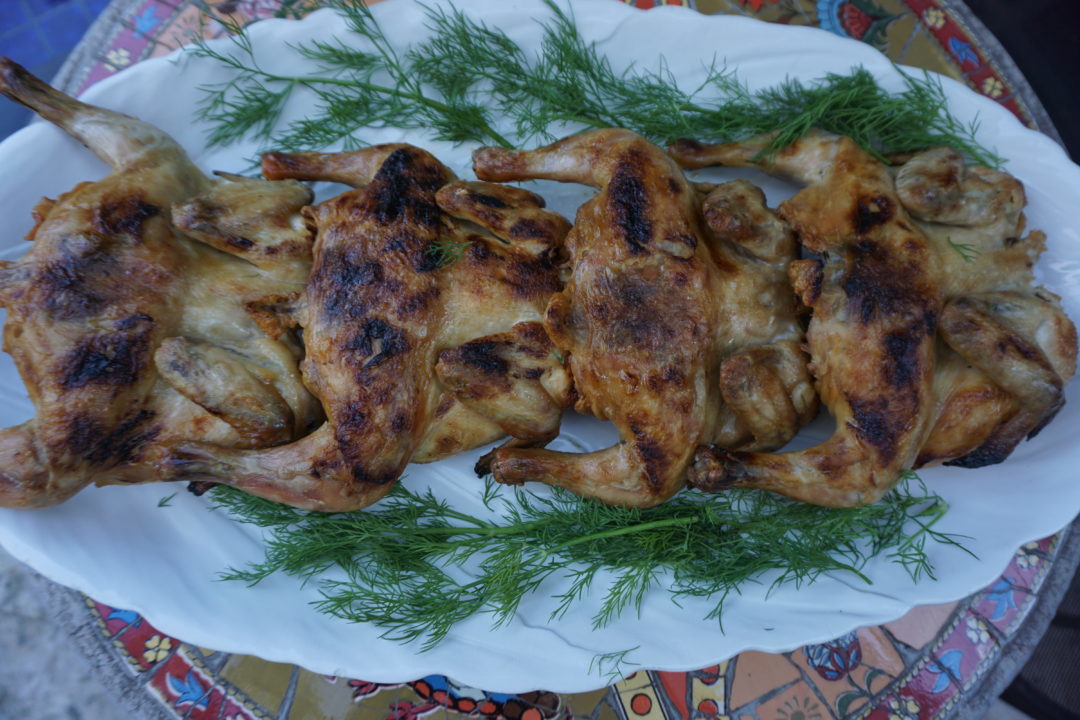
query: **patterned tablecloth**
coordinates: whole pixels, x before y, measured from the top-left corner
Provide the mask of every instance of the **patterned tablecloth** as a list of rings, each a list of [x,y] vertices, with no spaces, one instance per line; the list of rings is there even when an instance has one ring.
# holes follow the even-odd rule
[[[699,718],[818,720],[845,717],[885,720],[979,715],[1028,656],[1080,560],[1080,533],[1074,528],[1020,548],[1003,574],[990,586],[958,602],[917,608],[895,622],[857,630],[832,641],[780,654],[746,652],[725,662],[689,673],[640,671],[613,686],[588,693],[562,695],[541,691],[510,696],[462,686],[441,675],[395,684],[377,684],[355,679],[317,675],[296,667],[192,646],[158,631],[147,619],[125,609],[106,606],[76,592],[49,584],[45,593],[63,625],[101,668],[103,681],[115,685],[135,713],[147,717],[235,720],[251,718],[298,719],[333,717],[407,720],[436,713],[509,720],[586,717],[596,720]],[[958,0],[635,0],[642,9],[664,4],[689,5],[704,13],[727,12],[754,16],[773,22],[813,25],[872,44],[896,61],[953,76],[1008,108],[1027,124],[1055,135],[1042,107],[1000,46]],[[166,54],[199,33],[212,34],[218,25],[201,21],[207,11],[246,21],[270,16],[302,14],[305,0],[114,0],[62,69],[56,84],[75,92],[142,59]]]

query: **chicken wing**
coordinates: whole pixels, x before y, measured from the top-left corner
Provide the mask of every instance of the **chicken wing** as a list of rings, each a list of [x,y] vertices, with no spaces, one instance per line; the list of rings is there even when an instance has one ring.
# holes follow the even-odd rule
[[[304,433],[321,411],[302,385],[297,365],[300,348],[286,339],[268,338],[244,309],[249,295],[282,290],[282,278],[178,235],[169,225],[171,205],[208,189],[211,183],[167,134],[134,118],[80,103],[54,90],[11,61],[0,59],[0,93],[29,107],[82,142],[114,169],[101,181],[82,183],[55,200],[44,199],[35,210],[36,225],[26,238],[34,244],[22,259],[0,266],[0,304],[8,309],[3,348],[12,355],[38,413],[26,424],[0,430],[0,506],[37,507],[59,503],[89,483],[140,482],[161,479],[153,461],[162,446],[178,439],[203,439],[229,445],[255,446],[285,441]]]
[[[313,196],[310,188],[296,180],[284,179],[271,182],[246,178],[225,173],[217,173],[223,180],[206,191],[172,207],[173,224],[186,235],[217,249],[245,260],[300,288],[306,283],[310,272],[312,259],[310,236],[300,210],[312,202]]]
[[[328,422],[317,431],[294,443],[266,450],[248,451],[195,442],[179,445],[167,463],[175,476],[228,484],[258,495],[308,509],[343,511],[367,506],[387,493],[409,462],[428,462],[511,435],[514,444],[544,443],[556,435],[561,409],[569,403],[570,381],[540,323],[548,298],[561,286],[554,260],[570,225],[529,192],[490,184],[461,182],[429,153],[408,145],[383,145],[345,154],[269,154],[262,159],[266,177],[331,180],[358,188],[304,211],[316,233],[311,277],[302,296],[265,298],[253,308],[268,328],[296,324],[302,327],[307,354],[303,364],[304,380],[325,407]],[[461,258],[442,268],[438,248],[460,248]]]
[[[934,420],[934,339],[944,300],[933,247],[905,211],[886,168],[849,139],[814,131],[772,156],[762,156],[770,137],[710,147],[690,141],[679,142],[671,151],[683,167],[726,166],[758,166],[808,185],[778,209],[813,257],[792,262],[789,271],[797,294],[813,314],[806,334],[820,397],[836,418],[837,430],[827,442],[802,451],[777,454],[738,452],[713,445],[700,448],[690,473],[690,485],[712,491],[733,487],[759,487],[821,505],[848,506],[874,502],[895,484],[901,470],[912,466]]]
[[[769,447],[784,443],[814,411],[814,398],[798,344],[801,332],[779,267],[795,249],[790,233],[764,208],[760,192],[741,184],[714,189],[705,202],[709,223],[702,216],[702,199],[663,150],[626,130],[603,130],[584,133],[531,152],[486,148],[474,153],[474,168],[479,178],[500,181],[542,178],[593,185],[602,192],[580,208],[568,241],[570,281],[548,306],[545,325],[555,345],[567,356],[577,395],[576,409],[615,423],[622,441],[607,449],[582,455],[535,449],[498,449],[491,470],[499,482],[542,481],[614,504],[646,507],[662,502],[680,489],[696,445],[723,436],[733,442]],[[763,226],[773,233],[767,240],[762,237]]]

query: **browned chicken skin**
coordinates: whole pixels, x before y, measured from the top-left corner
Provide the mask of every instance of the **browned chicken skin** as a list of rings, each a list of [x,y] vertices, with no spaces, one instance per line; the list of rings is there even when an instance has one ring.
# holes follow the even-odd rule
[[[270,298],[257,304],[256,313],[285,313],[286,317],[263,316],[264,325],[295,324],[302,326],[307,354],[303,364],[305,382],[326,408],[327,424],[295,443],[263,451],[244,451],[203,444],[181,444],[168,464],[180,476],[225,483],[267,498],[310,509],[340,511],[362,508],[385,495],[409,462],[430,462],[510,435],[513,444],[544,444],[557,434],[560,411],[569,402],[570,382],[539,322],[548,299],[560,286],[554,258],[570,225],[529,192],[495,185],[455,181],[450,171],[427,152],[408,145],[385,145],[343,154],[270,154],[263,158],[265,176],[340,181],[358,188],[304,211],[316,230],[312,273],[303,296]],[[432,251],[439,242],[469,243],[460,260],[442,269]]]
[[[671,151],[683,167],[756,166],[804,182],[808,186],[780,206],[780,214],[791,224],[804,247],[818,257],[792,262],[789,270],[796,292],[813,314],[806,334],[820,396],[837,420],[837,430],[828,441],[806,450],[779,454],[733,452],[714,445],[700,448],[690,475],[690,484],[709,491],[741,486],[764,488],[815,504],[846,506],[873,503],[895,484],[901,470],[912,466],[934,420],[934,340],[944,299],[934,249],[904,210],[887,169],[849,139],[814,131],[768,159],[758,157],[769,138],[709,147],[685,140]]]
[[[1024,236],[1024,193],[1020,182],[1006,173],[979,166],[966,166],[958,152],[943,148],[920,152],[898,168],[895,179],[899,198],[934,245],[938,257],[946,302],[939,326],[939,344],[935,372],[936,422],[916,461],[916,466],[937,462],[974,468],[1003,461],[1022,439],[1034,433],[1053,417],[1064,402],[1063,387],[1075,373],[1077,346],[1076,329],[1063,312],[1057,297],[1035,283],[1032,267],[1044,248],[1044,235],[1036,230]]]
[[[602,191],[580,208],[568,241],[570,279],[565,290],[552,298],[544,324],[556,345],[567,355],[578,397],[576,409],[615,423],[622,441],[607,449],[583,455],[535,449],[499,449],[491,468],[499,482],[542,481],[614,504],[647,507],[661,502],[682,488],[695,446],[724,436],[736,443],[775,447],[787,441],[814,412],[815,402],[798,344],[800,333],[789,291],[783,291],[782,272],[768,260],[783,262],[795,248],[789,232],[763,208],[761,193],[742,185],[722,186],[711,193],[709,226],[701,215],[701,198],[664,151],[626,130],[601,130],[581,134],[528,153],[487,147],[474,153],[474,168],[479,178],[500,181],[542,178],[589,184]],[[770,240],[761,240],[761,227],[771,227]]]
[[[1064,402],[1063,387],[1075,373],[1077,348],[1076,328],[1063,313],[1057,296],[1036,285],[1031,269],[1044,248],[1044,235],[1036,231],[1024,236],[1024,193],[1020,182],[1005,173],[983,167],[966,166],[959,152],[943,148],[920,152],[894,170],[896,197],[911,216],[911,221],[926,236],[943,303],[937,326],[930,428],[912,464],[915,468],[937,462],[974,468],[1003,461],[1023,438],[1032,436],[1055,415]],[[686,142],[676,148],[676,155],[687,165],[701,166],[717,160],[725,164],[744,164],[734,146],[702,149]],[[725,485],[741,460],[716,450],[702,453],[699,469],[703,484]],[[772,169],[791,174],[783,158]],[[829,205],[826,197],[818,199],[823,216]],[[794,274],[800,274],[806,262],[795,264]],[[753,484],[755,480],[739,480],[738,484]]]
[[[797,431],[817,414],[818,402],[803,350],[804,332],[796,317],[793,295],[786,268],[796,255],[795,237],[789,226],[766,206],[763,191],[744,180],[736,180],[708,189],[702,203],[713,252],[722,271],[722,293],[714,298],[724,360],[720,366],[721,407],[714,442],[726,448],[759,451],[777,449],[790,441]]]
[[[313,201],[313,195],[309,187],[296,180],[284,179],[270,183],[217,172],[225,181],[217,183],[207,191],[173,206],[172,210],[173,224],[185,234],[221,251],[242,258],[284,280],[295,284],[298,290],[306,283],[311,267],[311,238],[299,210]]]
[[[461,180],[421,149],[395,144],[344,154],[272,154],[263,161],[267,180],[208,180],[169,137],[143,122],[68,99],[8,61],[1,61],[0,91],[64,128],[114,168],[111,176],[37,205],[28,256],[0,266],[0,304],[10,310],[4,337],[39,413],[32,421],[0,431],[0,506],[37,507],[61,502],[87,484],[181,478],[226,483],[275,500],[318,510],[355,510],[383,497],[408,462],[430,462],[510,435],[509,441],[477,465],[503,482],[543,481],[615,504],[645,507],[664,501],[689,480],[705,490],[758,486],[821,505],[857,505],[878,500],[904,468],[939,462],[974,467],[999,462],[1055,416],[1076,366],[1076,331],[1053,294],[1036,285],[1031,270],[1044,245],[1041,232],[1023,235],[1023,187],[1006,173],[967,165],[945,148],[915,154],[892,173],[845,138],[814,132],[765,162],[758,157],[768,138],[714,147],[682,142],[672,152],[684,166],[758,166],[809,184],[773,215],[759,190],[744,181],[695,188],[659,149],[625,130],[592,131],[531,152],[484,149],[475,155],[477,175],[490,180],[545,178],[598,186],[602,193],[582,207],[568,240],[570,281],[562,292],[557,263],[568,224],[528,191]],[[814,312],[807,338],[819,391],[839,423],[830,441],[799,453],[771,454],[815,414],[816,403],[785,268],[803,304]],[[575,397],[578,410],[615,422],[623,440],[606,450],[580,455],[538,449],[557,434],[560,413]],[[359,188],[313,208],[305,179],[337,180]],[[443,241],[466,246],[460,261],[440,269],[431,250]],[[296,326],[302,327],[307,357],[300,372]],[[793,229],[813,257],[798,261]]]
[[[170,206],[210,187],[210,183],[168,135],[133,118],[80,103],[56,91],[8,60],[0,60],[0,92],[36,111],[88,146],[114,170],[99,182],[82,183],[56,200],[43,200],[35,210],[37,224],[27,237],[34,245],[22,259],[0,266],[0,303],[9,310],[3,335],[38,413],[24,425],[0,431],[0,506],[37,507],[59,503],[91,482],[141,482],[161,479],[152,462],[162,446],[178,439],[202,439],[228,445],[257,446],[286,441],[306,431],[321,411],[300,382],[297,345],[267,337],[245,311],[246,295],[279,291],[288,284],[256,267],[179,236],[169,225]]]

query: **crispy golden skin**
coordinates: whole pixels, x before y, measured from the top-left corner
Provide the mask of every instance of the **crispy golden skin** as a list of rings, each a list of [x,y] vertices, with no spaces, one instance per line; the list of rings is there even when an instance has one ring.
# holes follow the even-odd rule
[[[252,308],[268,328],[292,324],[302,326],[307,353],[303,365],[304,381],[324,405],[328,420],[319,430],[294,443],[263,451],[246,451],[194,443],[181,445],[169,460],[170,471],[195,480],[225,483],[264,497],[309,509],[340,512],[366,506],[386,494],[409,462],[430,462],[511,434],[511,444],[544,444],[557,434],[560,411],[569,402],[570,382],[540,324],[547,300],[560,286],[554,258],[570,225],[529,192],[496,185],[455,181],[450,171],[425,151],[406,145],[383,145],[345,154],[269,154],[262,161],[266,177],[333,180],[358,188],[304,211],[316,232],[312,272],[303,296],[266,298]],[[432,251],[440,240],[469,243],[461,258],[450,267],[441,267]]]
[[[27,238],[34,245],[21,260],[0,265],[0,302],[9,312],[4,330],[5,350],[12,355],[38,413],[28,423],[0,431],[0,506],[37,507],[59,503],[91,482],[141,482],[162,479],[152,463],[162,446],[178,439],[202,439],[228,445],[256,446],[291,440],[320,418],[320,409],[302,385],[297,366],[299,348],[287,340],[268,339],[244,309],[248,297],[290,288],[271,273],[180,236],[169,226],[170,206],[212,186],[169,136],[137,119],[80,103],[56,91],[8,60],[0,60],[0,92],[32,109],[85,144],[114,169],[99,182],[82,183],[56,200],[43,200],[34,211],[38,222]]]
[[[797,294],[813,314],[806,334],[820,396],[837,420],[836,432],[828,441],[803,451],[775,454],[730,451],[718,446],[702,446],[690,474],[690,484],[711,491],[734,487],[760,487],[820,505],[845,506],[873,503],[894,485],[901,470],[912,466],[934,420],[934,339],[944,300],[934,248],[903,208],[887,169],[849,139],[814,131],[768,159],[758,158],[769,138],[709,147],[690,141],[679,142],[671,151],[684,168],[714,165],[755,166],[799,180],[808,186],[778,208],[806,248],[817,257],[791,262],[789,271]]]
[[[897,168],[896,183],[899,198],[931,241],[941,267],[946,304],[939,324],[939,345],[935,372],[936,422],[916,461],[916,467],[936,462],[976,468],[1003,461],[1023,438],[1031,436],[1053,417],[1064,403],[1063,388],[1076,371],[1077,338],[1074,324],[1063,314],[1058,297],[1036,284],[1032,269],[1044,247],[1044,235],[1036,230],[1024,236],[1024,190],[1019,181],[1004,172],[966,164],[958,152],[943,147],[919,153]]]
[[[1036,230],[1024,235],[1024,193],[1021,183],[1004,172],[965,164],[959,152],[941,147],[918,153],[893,170],[897,198],[929,242],[930,256],[940,283],[943,305],[937,324],[930,431],[913,462],[914,467],[938,463],[975,468],[1004,461],[1022,439],[1030,437],[1051,420],[1064,403],[1063,387],[1076,372],[1077,330],[1061,309],[1058,297],[1036,284],[1032,270],[1044,247],[1044,235]],[[685,143],[675,149],[679,158],[688,164],[705,165],[712,159],[739,164],[744,160],[731,158],[732,148],[706,149]],[[722,486],[725,470],[717,467],[721,453],[703,454],[700,472]],[[791,172],[779,162],[776,170]]]
[[[496,480],[506,483],[542,481],[614,504],[643,507],[658,504],[682,488],[695,446],[723,436],[733,443],[767,448],[784,444],[813,413],[816,405],[798,342],[801,334],[781,268],[795,248],[789,232],[764,208],[761,193],[743,183],[715,188],[704,202],[708,225],[702,215],[702,198],[662,150],[626,130],[586,132],[532,152],[485,148],[474,153],[474,169],[481,179],[502,181],[541,178],[592,185],[602,192],[580,208],[568,242],[570,280],[548,305],[545,325],[555,344],[567,355],[577,394],[576,409],[614,422],[622,441],[606,450],[577,455],[536,449],[499,449],[491,466]]]
[[[270,183],[222,173],[216,173],[224,179],[206,191],[172,207],[173,224],[186,235],[224,252],[242,258],[282,279],[301,287],[307,281],[311,266],[311,238],[299,210],[313,202],[311,189],[297,180],[283,179]]]
[[[736,180],[706,190],[702,203],[710,245],[722,274],[721,293],[714,297],[717,328],[721,348],[720,387],[723,401],[713,442],[726,448],[753,451],[775,450],[783,446],[817,413],[818,400],[807,365],[808,358],[802,348],[805,333],[797,317],[793,291],[787,276],[787,266],[796,256],[795,236],[788,225],[766,206],[763,191],[745,180]]]

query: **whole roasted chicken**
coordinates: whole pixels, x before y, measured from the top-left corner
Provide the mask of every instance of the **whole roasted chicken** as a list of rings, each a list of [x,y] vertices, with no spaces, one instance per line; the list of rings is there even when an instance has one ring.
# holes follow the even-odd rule
[[[1061,307],[1057,296],[1036,284],[1032,268],[1044,248],[1045,236],[1037,230],[1024,235],[1024,191],[1020,182],[1008,174],[981,166],[967,166],[959,153],[944,147],[919,153],[897,168],[896,184],[900,200],[930,240],[938,256],[946,303],[939,324],[939,341],[935,371],[936,421],[916,460],[916,467],[936,462],[967,467],[979,467],[1004,461],[1023,438],[1033,436],[1064,405],[1064,386],[1076,372],[1077,332]]]
[[[383,145],[343,154],[269,154],[262,159],[265,177],[331,180],[358,188],[303,211],[315,229],[314,264],[304,293],[264,298],[252,306],[272,335],[291,325],[301,326],[307,354],[302,366],[305,382],[326,408],[327,421],[319,430],[293,443],[265,450],[244,450],[203,443],[181,443],[166,464],[174,477],[227,484],[290,505],[329,512],[361,508],[385,496],[408,463],[433,461],[510,435],[509,445],[543,444],[556,436],[562,408],[569,403],[570,381],[540,322],[549,298],[561,285],[555,263],[569,224],[532,193],[499,185],[455,181],[451,172],[427,152],[409,145]],[[461,257],[446,267],[439,259],[457,250]]]
[[[817,409],[800,344],[801,333],[789,287],[780,269],[795,251],[790,231],[764,208],[761,192],[743,182],[713,189],[704,201],[680,170],[662,150],[627,130],[602,130],[583,133],[531,152],[486,148],[474,153],[474,170],[481,179],[503,181],[543,178],[598,187],[601,193],[581,207],[567,240],[569,281],[547,306],[545,328],[572,368],[578,410],[615,423],[622,441],[605,450],[577,455],[534,448],[504,448],[497,451],[491,470],[499,482],[542,481],[614,504],[647,507],[662,502],[681,488],[696,446],[723,438],[731,444],[774,449],[786,442]]]
[[[712,165],[757,166],[806,184],[805,188],[778,208],[812,257],[793,261],[788,268],[796,293],[813,314],[806,335],[820,397],[837,421],[832,438],[806,450],[777,454],[734,451],[712,444],[698,450],[690,476],[691,485],[711,491],[734,487],[760,487],[815,504],[845,506],[873,503],[895,484],[902,469],[912,467],[934,421],[934,343],[944,298],[935,249],[904,209],[887,168],[848,138],[813,131],[774,155],[763,155],[771,136],[708,148],[687,140],[676,145],[671,153],[685,168]]]
[[[300,348],[287,337],[268,337],[244,309],[249,296],[289,290],[289,280],[179,235],[170,226],[170,206],[211,188],[212,184],[189,160],[182,149],[163,132],[134,118],[80,103],[52,89],[12,61],[0,60],[0,91],[70,133],[112,167],[112,173],[100,181],[82,183],[55,200],[43,199],[34,212],[37,223],[26,238],[34,244],[24,258],[0,265],[0,303],[8,310],[3,348],[12,355],[37,411],[32,421],[0,430],[0,506],[42,507],[63,501],[89,483],[131,483],[162,479],[153,464],[163,446],[180,439],[201,439],[226,445],[255,447],[290,441],[319,419],[321,410],[303,386],[297,367]],[[279,206],[287,215],[291,203],[287,198]],[[274,193],[287,186],[272,186],[266,192]]]
[[[893,484],[900,470],[936,462],[973,467],[1004,461],[1020,440],[1037,432],[1063,406],[1063,387],[1076,370],[1076,331],[1053,294],[1035,284],[1032,269],[1045,240],[1039,231],[1023,236],[1024,188],[1004,172],[967,165],[956,151],[935,148],[915,155],[893,172],[857,148],[851,140],[815,132],[771,159],[757,161],[768,138],[710,147],[682,141],[672,152],[685,167],[763,165],[764,169],[811,183],[781,208],[814,258],[792,263],[792,277],[803,300],[815,313],[808,332],[813,365],[823,399],[837,417],[838,433],[826,444],[800,453],[772,455],[729,452],[719,447],[701,448],[691,478],[701,488],[762,487],[822,505],[873,503]]]

